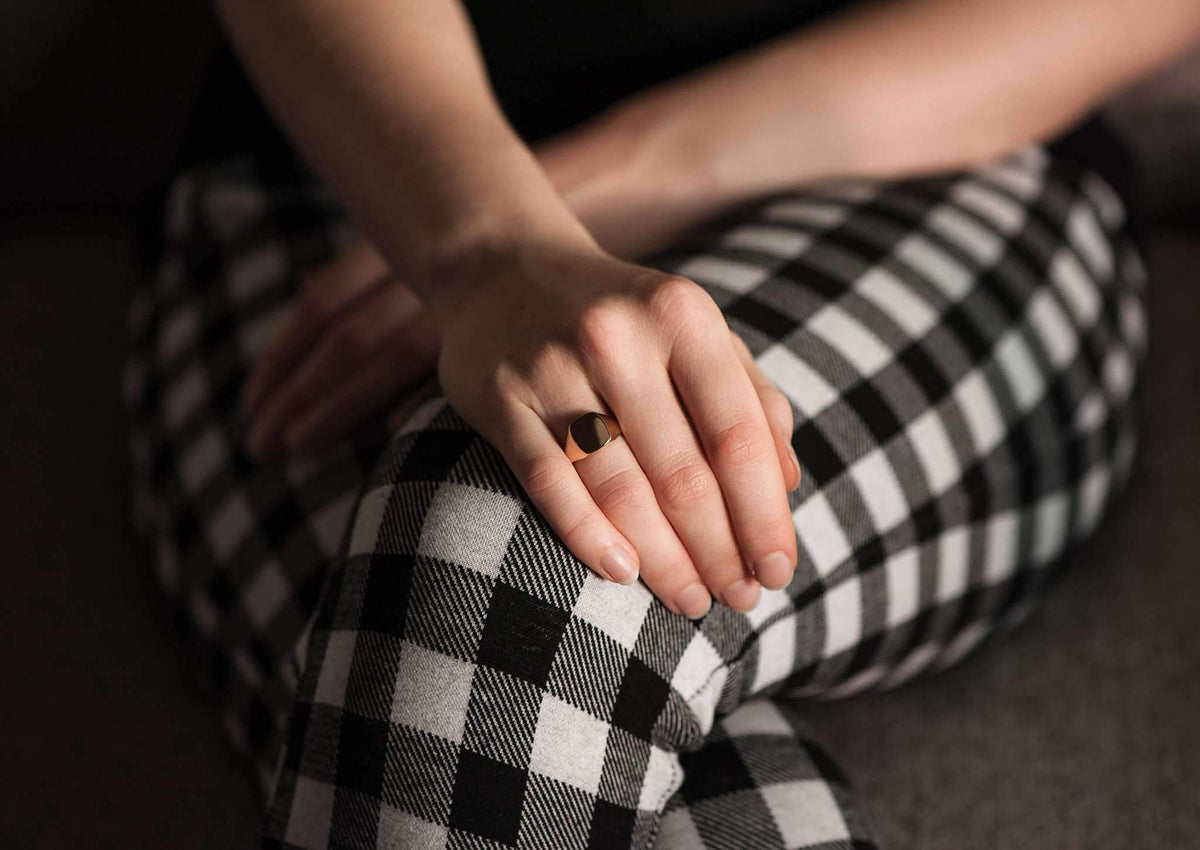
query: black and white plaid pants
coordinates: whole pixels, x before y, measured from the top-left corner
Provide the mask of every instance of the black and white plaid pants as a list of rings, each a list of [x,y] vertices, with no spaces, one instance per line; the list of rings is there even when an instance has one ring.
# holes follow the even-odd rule
[[[395,433],[374,421],[322,457],[258,464],[243,453],[237,390],[294,299],[300,272],[329,259],[353,237],[339,205],[302,168],[245,157],[181,176],[170,195],[164,262],[129,312],[133,347],[124,377],[136,477],[135,512],[164,586],[203,647],[233,741],[253,758],[269,796],[266,847],[873,848],[870,827],[833,760],[803,731],[802,701],[894,685],[957,661],[997,628],[1025,615],[1072,545],[1094,529],[1130,471],[1135,452],[1134,395],[1145,346],[1144,275],[1118,198],[1098,175],[1034,147],[978,172],[887,184],[845,184],[778,195],[714,220],[650,263],[700,282],[795,408],[793,443],[806,475],[791,503],[801,559],[792,583],[743,615],[718,605],[699,623],[670,613],[642,587],[602,582],[563,548],[497,454],[436,394]]]

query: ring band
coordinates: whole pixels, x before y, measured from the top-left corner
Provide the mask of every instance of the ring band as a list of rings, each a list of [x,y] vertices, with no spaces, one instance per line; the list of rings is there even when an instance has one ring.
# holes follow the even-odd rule
[[[621,435],[621,429],[616,419],[611,416],[595,412],[587,412],[576,418],[569,427],[563,450],[571,462],[575,463],[603,448]]]

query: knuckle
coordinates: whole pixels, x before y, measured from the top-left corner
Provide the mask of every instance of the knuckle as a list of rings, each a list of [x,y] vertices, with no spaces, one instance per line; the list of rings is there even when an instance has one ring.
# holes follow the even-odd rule
[[[748,420],[740,420],[718,430],[712,435],[710,449],[713,462],[720,465],[736,467],[744,466],[761,461],[765,454],[765,444],[753,423]]]
[[[575,328],[575,341],[584,358],[593,362],[604,362],[614,359],[624,347],[627,336],[627,319],[614,303],[602,302],[587,307],[578,317]]]
[[[650,308],[657,321],[669,325],[685,324],[690,326],[697,322],[713,321],[714,314],[719,315],[715,303],[699,285],[686,278],[678,276],[670,276],[657,285],[650,299]]]
[[[707,464],[700,460],[693,460],[679,465],[660,479],[657,491],[660,502],[669,511],[677,512],[686,511],[694,508],[715,494],[715,481]]]
[[[522,463],[519,469],[515,470],[518,478],[522,483],[531,499],[540,506],[551,506],[568,481],[568,476],[574,473],[563,460],[556,457],[542,455],[530,459]]]
[[[523,383],[521,378],[513,367],[506,362],[502,362],[488,372],[482,377],[482,394],[489,400],[498,400],[516,397]]]
[[[645,478],[640,472],[632,470],[624,470],[613,475],[596,487],[593,494],[595,501],[603,513],[609,516],[623,512],[642,509],[652,500],[652,493]]]

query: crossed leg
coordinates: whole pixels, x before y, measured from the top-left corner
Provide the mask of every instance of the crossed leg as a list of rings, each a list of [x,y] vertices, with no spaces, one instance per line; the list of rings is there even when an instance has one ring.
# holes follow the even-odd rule
[[[241,521],[211,474],[199,525],[226,557],[179,555],[178,523],[160,526],[160,550],[206,567],[199,579],[182,566],[186,610],[233,660],[231,679],[257,657],[294,642],[304,671],[296,684],[277,653],[257,666],[261,684],[279,679],[268,709],[295,697],[266,826],[267,846],[811,847],[869,846],[870,832],[835,765],[802,732],[794,700],[892,685],[959,659],[995,628],[1025,612],[1072,543],[1090,533],[1128,472],[1135,446],[1131,394],[1144,345],[1140,265],[1124,234],[1121,205],[1099,178],[1033,149],[976,174],[895,184],[846,186],[781,196],[722,217],[653,262],[701,282],[797,410],[793,442],[807,476],[792,505],[802,558],[794,581],[744,616],[718,606],[699,624],[671,614],[642,587],[605,584],[571,557],[525,498],[496,452],[438,398],[423,407],[379,450],[345,449],[339,461],[288,465],[277,477],[310,480],[350,467],[369,469],[356,502],[337,497],[342,524],[325,516],[332,566],[286,588],[306,587],[312,606],[276,586],[274,614],[262,615],[267,560],[283,570],[259,540],[281,510],[257,511],[252,497]],[[167,478],[200,478],[194,447]],[[224,275],[227,290],[252,288],[245,272]],[[166,398],[179,398],[182,378],[169,381]],[[309,630],[296,626],[315,607]]]

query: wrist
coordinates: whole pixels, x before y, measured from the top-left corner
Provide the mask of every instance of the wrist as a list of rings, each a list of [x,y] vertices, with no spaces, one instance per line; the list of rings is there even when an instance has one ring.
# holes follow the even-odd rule
[[[584,226],[564,207],[562,211],[547,208],[523,213],[509,211],[501,215],[486,215],[465,221],[428,253],[424,261],[420,294],[438,329],[443,331],[471,304],[506,281],[520,280],[511,270],[521,267],[529,256],[556,251],[597,251],[598,247]]]
[[[679,139],[666,105],[651,91],[618,104],[589,121],[539,145],[534,151],[553,186],[600,246],[613,255],[634,261],[668,244],[690,226],[720,209],[720,199],[710,189],[709,179],[687,148],[688,139]]]

